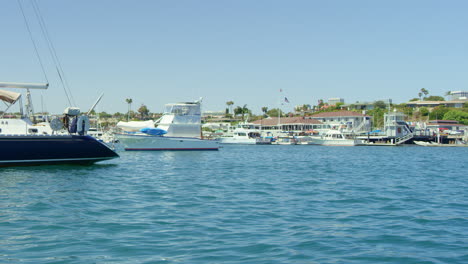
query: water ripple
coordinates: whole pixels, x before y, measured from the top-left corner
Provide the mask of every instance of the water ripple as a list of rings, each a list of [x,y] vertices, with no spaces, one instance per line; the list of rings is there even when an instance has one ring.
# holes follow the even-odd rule
[[[218,152],[123,152],[121,159],[93,166],[56,166],[1,169],[0,185],[0,263],[360,263],[468,263],[468,210],[466,166],[467,149],[402,147],[388,148],[382,147],[331,148],[315,146],[227,146]]]

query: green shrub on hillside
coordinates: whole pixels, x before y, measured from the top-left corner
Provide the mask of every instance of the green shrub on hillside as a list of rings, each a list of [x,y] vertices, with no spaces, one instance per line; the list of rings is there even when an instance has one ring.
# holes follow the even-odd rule
[[[444,115],[451,110],[443,106],[439,106],[437,107],[436,107],[430,112],[429,117],[430,120],[438,120],[443,119]]]
[[[458,110],[451,110],[447,112],[443,117],[444,120],[455,120],[462,124],[467,125],[468,125],[468,112],[466,112]]]
[[[422,117],[423,116],[428,116],[429,114],[429,110],[425,107],[421,107],[419,110],[419,111]]]

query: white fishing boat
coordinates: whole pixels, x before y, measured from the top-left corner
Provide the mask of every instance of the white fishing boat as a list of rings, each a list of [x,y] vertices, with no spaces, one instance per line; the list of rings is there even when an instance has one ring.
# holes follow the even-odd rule
[[[350,137],[345,136],[341,131],[337,130],[329,130],[325,135],[319,138],[315,137],[311,141],[307,142],[312,145],[336,146],[353,146],[364,145],[364,141]]]
[[[271,139],[261,137],[261,131],[256,129],[247,129],[242,126],[239,126],[233,130],[232,135],[228,136],[223,136],[218,138],[219,143],[224,144],[236,144],[253,145],[260,144],[264,145],[267,144],[271,144]]]
[[[194,102],[189,102],[166,104],[163,116],[155,121],[144,121],[119,122],[116,127],[122,130],[114,135],[126,151],[147,151],[170,150],[219,150],[219,145],[218,141],[202,139],[201,126],[201,99]]]

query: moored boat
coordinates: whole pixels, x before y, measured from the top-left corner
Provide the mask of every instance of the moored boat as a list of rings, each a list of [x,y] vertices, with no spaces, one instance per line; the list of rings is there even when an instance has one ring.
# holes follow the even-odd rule
[[[293,136],[280,136],[276,138],[276,140],[271,144],[280,145],[298,145],[299,143],[297,139]]]
[[[261,136],[261,131],[256,129],[246,129],[241,126],[234,129],[231,136],[223,136],[218,138],[217,140],[222,144],[235,144],[254,145],[258,144],[259,145],[264,145],[271,144],[271,139],[269,138],[265,138]]]
[[[0,152],[0,166],[4,167],[9,166],[51,165],[54,164],[81,164],[85,165],[118,157],[118,154],[102,143],[90,136],[84,135],[28,135],[0,135],[0,148],[5,151]]]
[[[56,117],[49,122],[45,122],[34,124],[28,115],[29,111],[23,112],[23,108],[20,103],[21,110],[20,112],[21,118],[0,116],[0,149],[4,150],[0,154],[0,166],[37,165],[64,164],[91,164],[100,161],[116,158],[119,155],[105,145],[94,138],[86,134],[89,127],[89,120],[86,115],[80,115],[79,109],[72,107],[67,108],[62,118]],[[0,87],[11,88],[24,88],[28,90],[27,102],[26,106],[29,107],[32,105],[30,100],[29,89],[46,89],[49,84],[9,83],[0,83]],[[4,90],[0,90],[0,99],[8,105],[7,109],[18,101],[21,97],[20,93],[13,92]]]
[[[119,122],[116,127],[122,130],[114,134],[126,151],[141,151],[176,150],[219,150],[219,142],[212,140],[201,139],[201,99],[194,102],[185,102],[181,103],[167,104],[163,115],[158,121],[144,121]]]
[[[426,141],[413,141],[416,145],[420,146],[439,147],[468,147],[468,145],[466,142],[462,141],[456,141],[456,143],[451,144],[447,144],[439,143],[431,141],[430,142]]]
[[[353,137],[346,137],[341,131],[337,130],[330,130],[322,137],[318,138],[314,138],[308,142],[309,144],[314,145],[335,146],[353,146],[364,145],[364,141],[357,139]]]
[[[210,140],[203,140],[198,138],[182,137],[175,137],[159,136],[149,135],[142,133],[118,133],[116,135],[122,145],[123,144],[125,150],[128,151],[173,151],[177,150],[184,151],[211,150],[218,150],[219,147],[216,141]]]

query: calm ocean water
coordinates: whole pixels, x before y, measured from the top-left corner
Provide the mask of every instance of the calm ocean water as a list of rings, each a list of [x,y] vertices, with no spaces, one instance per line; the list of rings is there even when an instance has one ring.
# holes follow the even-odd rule
[[[217,152],[121,152],[121,159],[90,166],[54,166],[0,169],[0,263],[282,263],[468,263],[468,148],[380,147],[261,146],[226,146]]]

